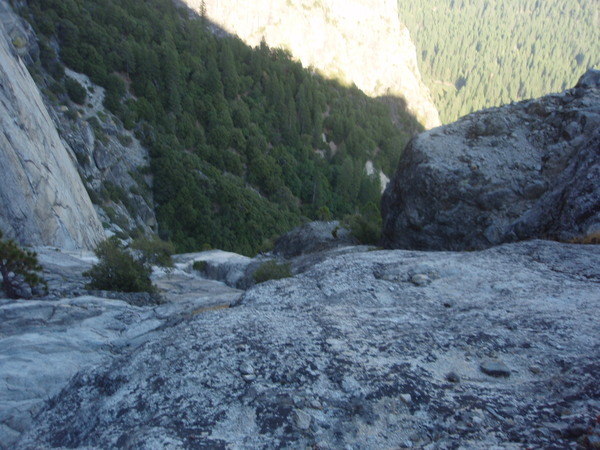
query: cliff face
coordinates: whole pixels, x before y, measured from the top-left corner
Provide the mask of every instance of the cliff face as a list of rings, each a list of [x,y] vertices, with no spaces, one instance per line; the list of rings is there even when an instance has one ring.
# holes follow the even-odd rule
[[[427,128],[438,126],[440,122],[438,113],[430,97],[429,91],[423,83],[417,66],[416,49],[405,26],[399,22],[396,0],[289,0],[285,1],[259,0],[241,4],[231,0],[205,0],[208,18],[232,34],[236,34],[249,45],[257,46],[263,38],[269,46],[287,49],[307,67],[311,66],[322,72],[326,76],[353,83],[370,96],[397,96],[405,99],[408,109]],[[182,0],[198,12],[202,1],[198,0]]]
[[[0,115],[0,226],[7,236],[29,245],[48,245],[71,249],[92,247],[104,237],[103,229],[75,167],[74,163],[59,136],[35,84],[15,48],[28,37],[10,35],[9,28],[11,23],[18,21],[6,4],[0,4]]]

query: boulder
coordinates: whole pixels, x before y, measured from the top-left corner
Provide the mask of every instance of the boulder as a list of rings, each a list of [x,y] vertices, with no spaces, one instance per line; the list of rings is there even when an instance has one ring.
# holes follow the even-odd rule
[[[307,254],[320,252],[344,246],[357,245],[356,239],[351,236],[349,230],[341,226],[338,221],[317,221],[315,222],[310,222],[296,228],[280,237],[276,242],[273,251],[274,254],[286,258],[291,258]]]
[[[176,255],[174,259],[176,266],[188,272],[194,273],[195,272],[211,280],[220,281],[233,288],[244,289],[253,284],[252,273],[259,263],[254,259],[234,253],[220,250],[211,250],[208,251]]]
[[[237,307],[211,310],[153,330],[143,342],[75,375],[33,418],[24,437],[10,448],[399,448],[574,448],[580,435],[593,426],[600,403],[600,338],[597,319],[600,305],[600,248],[536,240],[474,252],[365,251],[332,256],[297,277],[262,283],[244,293]],[[418,274],[428,277],[429,283],[413,283]]]
[[[451,124],[422,133],[410,142],[402,157],[397,171],[382,198],[383,244],[391,248],[466,250],[480,249],[506,242],[535,238],[567,240],[600,232],[600,102],[600,71],[590,70],[581,79],[576,87],[564,92],[470,114]]]

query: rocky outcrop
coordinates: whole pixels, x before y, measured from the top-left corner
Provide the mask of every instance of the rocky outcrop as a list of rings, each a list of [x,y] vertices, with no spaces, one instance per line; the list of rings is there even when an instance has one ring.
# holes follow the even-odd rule
[[[70,249],[91,247],[104,238],[104,232],[93,206],[67,150],[61,141],[35,84],[14,47],[24,47],[29,38],[25,35],[19,39],[18,27],[11,27],[18,32],[12,39],[4,24],[16,20],[7,4],[3,1],[0,24],[0,177],[0,226],[7,236],[25,244],[36,245],[50,245]]]
[[[69,108],[47,99],[46,104],[57,127],[59,134],[78,162],[78,168],[88,191],[92,193],[97,210],[103,223],[109,224],[110,232],[126,236],[134,230],[152,233],[157,227],[152,191],[152,177],[149,169],[150,159],[147,149],[142,146],[132,131],[125,129],[120,120],[103,107],[104,95],[104,88],[93,83],[86,75],[66,69],[66,75],[77,80],[87,91],[87,98],[84,105],[76,105],[64,94],[61,102],[67,103]]]
[[[401,159],[397,172],[385,192],[382,201],[382,213],[384,218],[383,241],[386,246],[396,248],[467,250],[484,248],[502,243],[533,238],[547,238],[565,240],[600,232],[600,102],[600,71],[590,70],[574,89],[536,99],[473,113],[452,124],[422,133],[410,142]]]
[[[245,289],[254,284],[252,277],[252,272],[260,265],[259,259],[246,257],[235,253],[218,250],[207,251],[178,255],[174,258],[176,262],[189,273],[197,272],[207,279],[223,282],[228,286],[240,289]]]
[[[179,264],[168,272],[155,270],[153,281],[164,295],[164,302],[158,305],[136,306],[129,301],[133,294],[107,293],[116,298],[106,298],[92,295],[84,289],[86,280],[81,273],[90,267],[95,258],[90,252],[70,252],[47,248],[37,248],[39,259],[44,268],[44,277],[48,280],[50,295],[44,299],[20,302],[0,298],[0,449],[11,449],[22,433],[30,428],[33,414],[37,413],[49,398],[56,396],[76,373],[84,369],[97,366],[157,338],[163,329],[172,326],[193,315],[214,309],[225,308],[239,297],[241,293],[222,284],[205,280],[188,272]]]
[[[358,243],[356,239],[352,237],[349,230],[340,225],[339,221],[331,221],[327,222],[319,221],[307,223],[283,235],[276,241],[273,253],[288,259],[306,254],[320,252],[343,246],[355,245]]]
[[[189,273],[198,273],[210,280],[220,281],[233,288],[246,290],[257,284],[253,274],[263,265],[274,262],[278,264],[288,264],[291,274],[297,274],[305,272],[326,259],[344,254],[363,251],[369,247],[355,245],[356,241],[350,234],[349,230],[341,226],[338,221],[318,221],[304,224],[281,236],[276,242],[272,252],[263,253],[251,258],[234,253],[216,250],[177,255],[174,258],[180,268]]]
[[[408,29],[399,20],[396,0],[301,0],[279,1],[265,0],[246,2],[242,8],[236,1],[210,0],[181,0],[198,12],[201,4],[205,4],[208,18],[232,34],[236,34],[249,45],[258,46],[263,38],[270,47],[286,49],[306,67],[312,67],[322,72],[325,76],[355,85],[369,96],[400,97],[406,101],[407,108],[427,129],[440,124],[439,115],[431,99],[429,91],[422,81],[418,67],[415,44],[411,41]]]
[[[264,283],[245,293],[236,308],[209,310],[152,330],[151,338],[119,351],[93,369],[81,370],[34,418],[25,437],[11,448],[279,448],[457,448],[571,448],[587,439],[596,438],[592,429],[600,404],[600,337],[597,332],[600,277],[600,252],[598,246],[579,246],[546,241],[530,241],[469,253],[398,251],[373,251],[333,257],[294,278]],[[131,316],[133,327],[139,320]]]

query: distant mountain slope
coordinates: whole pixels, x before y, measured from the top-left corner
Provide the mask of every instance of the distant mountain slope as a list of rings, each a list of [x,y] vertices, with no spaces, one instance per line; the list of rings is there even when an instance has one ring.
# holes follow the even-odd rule
[[[572,86],[588,67],[600,67],[600,3],[596,0],[455,0],[441,2],[437,0],[397,0],[400,18],[408,27],[419,51],[419,65],[426,83],[429,87],[444,123],[450,122],[463,115],[479,109],[564,90],[568,86]]]
[[[355,87],[348,88],[305,69],[285,51],[261,45],[253,49],[234,37],[218,38],[209,30],[213,28],[207,20],[168,0],[105,0],[30,0],[18,11],[32,23],[40,39],[40,59],[30,69],[56,104],[78,117],[80,109],[65,92],[73,82],[65,78],[64,65],[87,76],[105,89],[104,106],[151,151],[149,172],[154,176],[153,190],[159,234],[175,243],[181,252],[209,246],[253,255],[266,240],[294,227],[306,218],[339,218],[358,214],[356,223],[379,225],[380,180],[376,171],[391,175],[408,138],[422,127],[413,116],[398,108],[392,121],[387,101],[371,99]],[[129,194],[125,186],[117,186],[116,198],[126,198]],[[365,168],[375,168],[372,175]],[[133,235],[136,230],[123,230]]]
[[[327,77],[354,84],[370,96],[396,96],[405,100],[407,108],[427,129],[439,125],[439,115],[431,100],[429,91],[422,81],[417,64],[415,47],[406,28],[398,19],[396,0],[255,0],[247,3],[234,0],[180,0],[197,10],[204,4],[207,16],[228,31],[237,35],[248,44],[254,46],[259,45],[263,38],[270,47],[286,49],[306,67],[313,67]]]

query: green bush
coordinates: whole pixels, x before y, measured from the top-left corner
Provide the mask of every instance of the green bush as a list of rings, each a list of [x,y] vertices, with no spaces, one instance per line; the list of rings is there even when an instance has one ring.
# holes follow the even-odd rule
[[[381,235],[382,221],[379,209],[375,204],[371,203],[364,207],[359,214],[349,215],[344,218],[343,225],[350,229],[351,235],[357,239],[362,245],[376,245],[379,243]]]
[[[256,283],[261,283],[266,281],[287,278],[292,276],[290,268],[290,263],[284,263],[280,264],[273,260],[269,260],[258,267],[258,269],[254,272],[253,277]]]
[[[38,262],[36,253],[29,251],[20,249],[13,240],[6,241],[2,240],[3,234],[0,229],[0,273],[2,276],[3,282],[2,286],[5,293],[9,298],[13,299],[25,297],[30,297],[29,292],[33,292],[42,287],[45,293],[47,290],[47,284],[36,272],[43,270]]]
[[[153,238],[143,237],[134,240],[131,245],[131,248],[140,252],[140,260],[143,264],[150,265],[158,265],[164,267],[174,267],[172,256],[175,252],[175,249],[172,243],[164,241],[156,236],[151,237]]]
[[[72,101],[80,105],[85,104],[87,96],[87,92],[85,88],[76,80],[67,76],[65,79],[65,86],[67,93]]]
[[[108,239],[98,245],[95,252],[100,261],[87,271],[83,275],[91,278],[91,282],[85,286],[89,289],[94,289],[125,292],[155,292],[150,277],[152,271],[150,266],[135,258],[125,250],[121,244],[115,239]]]
[[[199,272],[203,272],[205,269],[207,265],[207,261],[201,260],[199,261],[194,261],[192,265],[193,270],[195,270]]]

